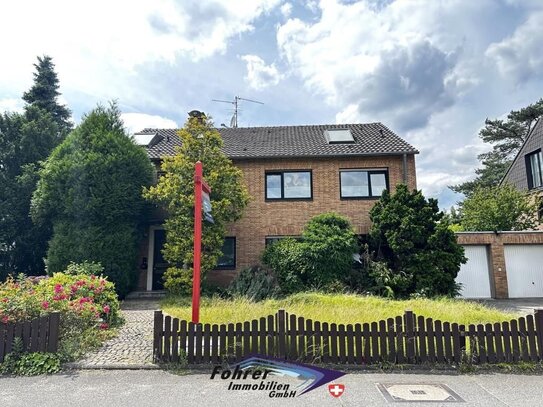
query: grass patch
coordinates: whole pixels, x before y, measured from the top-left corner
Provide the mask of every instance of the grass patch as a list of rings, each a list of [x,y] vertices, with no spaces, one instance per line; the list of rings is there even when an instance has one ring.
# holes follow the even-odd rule
[[[472,324],[500,322],[518,317],[517,315],[500,311],[478,303],[457,299],[429,299],[391,300],[378,297],[349,294],[326,294],[315,292],[307,292],[293,295],[280,299],[270,299],[259,302],[254,302],[245,298],[226,299],[217,297],[204,297],[201,301],[200,320],[204,323],[230,323],[241,322],[273,314],[279,309],[285,309],[287,312],[322,322],[331,322],[349,324],[371,322],[401,315],[408,309],[412,310],[415,314],[440,320],[462,324]],[[190,321],[191,315],[191,299],[187,297],[178,297],[170,296],[162,300],[161,307],[166,314]]]

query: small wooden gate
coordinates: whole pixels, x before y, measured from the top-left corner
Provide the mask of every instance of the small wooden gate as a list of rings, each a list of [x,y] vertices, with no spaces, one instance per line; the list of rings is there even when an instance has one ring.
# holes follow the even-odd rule
[[[155,311],[154,328],[154,359],[159,362],[178,362],[183,358],[190,364],[237,362],[250,355],[260,355],[312,363],[363,365],[383,363],[402,363],[417,364],[432,363],[449,364],[467,362],[476,364],[543,360],[543,310],[537,310],[535,314],[502,323],[471,325],[467,326],[425,318],[407,310],[404,315],[372,323],[340,324],[315,321],[279,310],[276,314],[241,323],[217,324],[196,324],[163,315],[161,311]]]

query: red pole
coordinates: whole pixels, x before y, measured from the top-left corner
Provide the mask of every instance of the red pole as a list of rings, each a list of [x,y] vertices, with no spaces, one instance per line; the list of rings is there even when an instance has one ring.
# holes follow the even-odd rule
[[[195,174],[194,178],[195,184],[194,194],[195,196],[194,229],[194,248],[193,271],[193,284],[192,307],[192,323],[199,323],[200,291],[201,247],[202,225],[202,191],[203,171],[202,164],[199,160],[195,165]]]

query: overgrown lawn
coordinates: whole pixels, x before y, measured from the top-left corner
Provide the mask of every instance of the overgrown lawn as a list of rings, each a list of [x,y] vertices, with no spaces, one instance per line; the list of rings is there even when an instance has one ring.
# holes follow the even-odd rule
[[[405,310],[412,310],[415,314],[445,321],[463,324],[499,322],[519,317],[517,315],[500,311],[475,302],[456,299],[434,299],[390,300],[378,297],[356,295],[352,294],[326,294],[314,292],[296,294],[282,299],[271,299],[259,302],[254,302],[245,298],[225,299],[217,297],[201,299],[200,321],[204,323],[229,323],[241,322],[273,314],[279,309],[284,309],[288,312],[318,321],[351,324],[377,321],[403,314]],[[187,297],[175,297],[171,296],[164,299],[161,303],[161,308],[166,314],[183,319],[190,320],[191,316],[191,299]]]

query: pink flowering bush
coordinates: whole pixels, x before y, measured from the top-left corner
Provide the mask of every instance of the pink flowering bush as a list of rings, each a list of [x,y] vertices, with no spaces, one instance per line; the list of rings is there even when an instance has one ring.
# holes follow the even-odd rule
[[[64,318],[73,319],[81,319],[85,325],[99,329],[105,325],[116,326],[120,322],[119,311],[119,304],[113,283],[109,282],[106,278],[93,275],[69,275],[62,273],[56,273],[51,277],[37,280],[33,279],[20,278],[16,280],[10,277],[6,282],[0,284],[0,322],[6,323],[29,320],[58,310]]]
[[[60,328],[59,355],[62,362],[77,359],[86,351],[98,346],[115,333],[110,331],[121,323],[119,303],[114,285],[104,277],[91,274],[73,274],[67,273],[55,273],[52,277],[28,278],[21,276],[16,279],[9,277],[4,283],[0,283],[0,324],[31,320],[57,311],[61,313]]]

